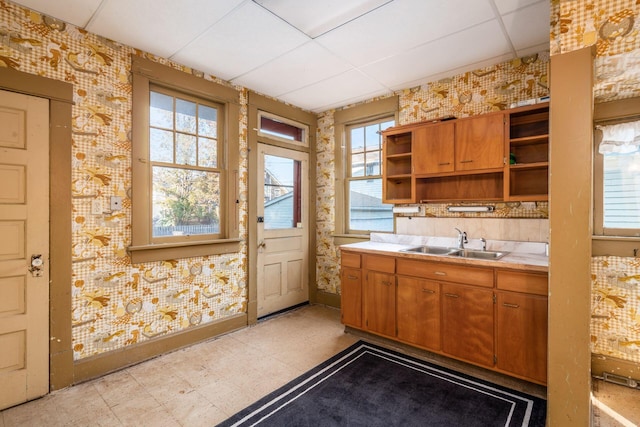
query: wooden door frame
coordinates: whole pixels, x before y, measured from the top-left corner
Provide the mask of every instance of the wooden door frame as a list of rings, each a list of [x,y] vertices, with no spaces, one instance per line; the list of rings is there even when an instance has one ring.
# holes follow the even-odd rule
[[[71,242],[71,165],[73,85],[68,83],[18,71],[8,68],[0,68],[0,89],[47,99],[49,100],[49,111],[50,217],[49,234],[50,240],[49,255],[50,276],[49,329],[49,391],[63,388],[73,384],[74,370],[71,325],[71,279],[72,275]]]
[[[260,142],[291,149],[309,152],[309,192],[308,196],[309,216],[308,256],[309,260],[308,270],[309,292],[309,302],[314,303],[318,302],[317,297],[316,268],[316,209],[316,191],[315,187],[316,179],[316,139],[317,119],[316,115],[253,92],[248,92],[247,120],[248,168],[247,189],[248,213],[247,226],[248,287],[247,304],[248,324],[257,324],[257,207],[255,202],[258,192],[263,190],[257,188],[256,174],[258,162],[258,111],[264,111],[309,125],[308,147],[302,147],[278,141],[261,138]]]

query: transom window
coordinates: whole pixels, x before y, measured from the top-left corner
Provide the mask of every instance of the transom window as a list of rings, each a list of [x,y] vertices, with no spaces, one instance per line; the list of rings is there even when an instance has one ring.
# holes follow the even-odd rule
[[[308,146],[308,126],[276,115],[261,111],[258,114],[258,134],[262,136],[266,136],[280,141],[298,144],[304,146]]]
[[[382,203],[382,183],[381,168],[382,140],[381,131],[394,125],[394,119],[384,118],[365,123],[350,125],[346,126],[347,138],[347,162],[346,193],[348,209],[347,216],[348,232],[393,231],[393,220],[392,205]]]
[[[152,87],[150,94],[149,123],[149,148],[152,176],[151,182],[152,224],[152,235],[154,239],[172,236],[197,235],[210,235],[213,239],[220,235],[221,214],[220,210],[221,166],[222,153],[218,138],[220,133],[219,110],[220,106],[203,100],[174,93],[165,89]]]

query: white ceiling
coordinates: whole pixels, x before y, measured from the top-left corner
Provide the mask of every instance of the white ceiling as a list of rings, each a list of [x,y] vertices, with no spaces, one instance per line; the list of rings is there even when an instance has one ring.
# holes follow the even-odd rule
[[[550,0],[178,0],[12,0],[17,3],[121,43],[143,50],[315,112],[319,112],[489,65],[549,49]]]

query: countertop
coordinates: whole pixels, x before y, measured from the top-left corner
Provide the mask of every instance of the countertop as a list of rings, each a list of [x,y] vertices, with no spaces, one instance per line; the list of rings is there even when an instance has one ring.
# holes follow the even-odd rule
[[[369,253],[429,261],[444,262],[452,264],[498,268],[503,268],[542,272],[548,272],[548,257],[545,252],[545,242],[532,242],[487,241],[487,250],[509,252],[505,256],[497,260],[485,260],[452,256],[402,252],[401,250],[423,245],[447,247],[455,247],[454,239],[434,237],[398,235],[391,234],[371,233],[371,241],[343,245],[339,246],[341,250]],[[472,241],[465,247],[473,249],[480,249],[479,242]]]

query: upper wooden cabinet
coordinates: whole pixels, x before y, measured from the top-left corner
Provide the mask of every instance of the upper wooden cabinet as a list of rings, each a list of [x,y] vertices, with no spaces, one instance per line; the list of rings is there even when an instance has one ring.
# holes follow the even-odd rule
[[[416,129],[413,133],[413,152],[412,156],[413,166],[413,173],[417,175],[430,174],[454,171],[455,160],[454,153],[454,122],[443,122],[424,126]]]
[[[383,169],[383,202],[388,203],[413,203],[459,201],[535,201],[548,199],[548,152],[549,146],[548,123],[548,102],[524,107],[455,120],[418,123],[391,128],[384,132]]]
[[[505,162],[504,149],[504,113],[493,113],[485,115],[476,116],[455,121],[455,171],[463,171],[502,168]]]

